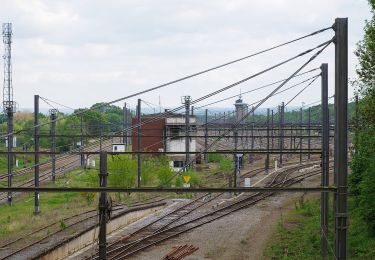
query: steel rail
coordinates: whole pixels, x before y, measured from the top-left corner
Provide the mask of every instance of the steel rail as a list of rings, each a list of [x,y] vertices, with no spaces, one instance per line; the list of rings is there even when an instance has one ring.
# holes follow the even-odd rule
[[[5,256],[1,256],[0,259],[1,260],[11,257],[39,243],[44,240],[49,238],[61,232],[78,224],[82,223],[98,216],[100,214],[96,213],[94,215],[88,216],[69,224],[66,228],[58,230],[55,231],[51,233],[41,237],[36,241],[32,242],[34,243],[29,244],[17,249],[17,250],[12,252],[12,253]],[[123,210],[114,216],[114,217],[118,217],[122,215],[127,212],[128,212],[129,208],[124,205],[119,205],[115,207],[123,207],[118,209],[112,210],[115,211]],[[140,203],[135,206],[137,207],[141,207],[160,203],[165,200],[163,199],[145,203]],[[75,217],[83,215],[89,213],[95,212],[98,210],[92,210],[79,214],[74,215],[76,216],[65,218],[68,219],[72,219]],[[31,234],[34,234],[59,223],[61,222],[56,222],[40,229],[33,233]],[[22,239],[22,238],[21,238],[7,244],[6,247],[7,246]],[[64,243],[67,240],[63,240],[60,244]],[[98,226],[97,225],[97,224],[92,225],[92,227]],[[41,253],[45,255],[46,252]],[[28,238],[29,237],[25,237],[23,238]]]
[[[192,229],[213,221],[217,219],[227,215],[235,211],[243,208],[253,204],[267,197],[272,195],[274,193],[268,194],[262,194],[258,192],[247,197],[241,200],[209,213],[205,214],[187,222],[178,225],[165,230],[162,230],[148,236],[142,240],[137,242],[142,242],[146,239],[157,236],[164,233],[177,228],[186,226],[187,224],[194,223],[195,221],[203,219],[216,213],[221,212],[226,209],[230,209],[228,212],[224,212],[224,214],[220,214],[212,219],[210,219],[192,227],[188,228],[176,233],[153,242],[149,244],[144,245],[137,249],[133,251],[127,252],[135,245],[129,245],[127,244],[122,247],[123,250],[110,258],[108,259],[122,259],[148,247],[156,244],[167,239],[190,230]],[[280,185],[285,185],[285,179],[280,183],[275,184],[276,178],[274,178],[269,185],[274,186]],[[278,175],[279,176],[284,173],[287,174],[290,172],[294,172],[295,170],[293,167],[284,172],[279,172]],[[238,205],[243,202],[245,202],[245,205],[243,205],[238,208],[231,209],[232,207]],[[248,204],[247,200],[255,198],[255,200],[253,200]],[[260,196],[260,199],[255,197]]]

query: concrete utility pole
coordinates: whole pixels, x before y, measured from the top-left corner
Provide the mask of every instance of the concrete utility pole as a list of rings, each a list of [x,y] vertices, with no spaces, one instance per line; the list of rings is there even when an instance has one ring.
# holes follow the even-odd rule
[[[254,148],[254,124],[255,126],[254,117],[254,107],[250,108],[252,109],[251,116],[252,119],[251,124],[251,149],[253,152]],[[254,161],[253,154],[250,154],[249,159],[250,159],[249,164],[252,165]]]
[[[106,233],[107,211],[107,201],[106,192],[102,192],[100,193],[99,204],[99,259],[106,259]],[[106,187],[107,185],[107,152],[101,150],[100,155],[100,164],[99,183],[100,187]]]
[[[218,127],[219,125],[218,135],[222,134],[221,133],[221,125],[220,118],[222,118],[222,114],[220,112],[219,114],[219,118],[218,125],[219,123]]]
[[[138,99],[137,110],[137,167],[138,171],[137,172],[137,186],[138,188],[141,187],[141,153],[142,149],[141,144],[141,99]]]
[[[185,106],[185,150],[186,154],[185,163],[186,167],[189,164],[190,160],[190,154],[189,156],[190,148],[190,109],[190,105],[191,97],[189,96],[184,96],[184,100],[183,103]],[[188,167],[184,168],[187,170]]]
[[[290,127],[290,148],[292,151],[293,145],[293,128],[294,124],[291,124]],[[289,153],[289,157],[292,158],[293,156],[292,152],[290,155]]]
[[[127,123],[128,129],[131,125],[131,117],[132,119],[135,114],[133,110],[129,109],[128,110],[128,125]],[[132,137],[129,137],[127,141],[128,141],[128,144],[129,146],[132,145]],[[128,135],[133,135],[132,133],[134,132],[131,130],[129,130],[127,131]]]
[[[35,187],[39,187],[39,127],[39,95],[34,95],[34,185]],[[39,193],[37,190],[34,194],[34,214],[38,214],[40,213],[39,202]]]
[[[205,109],[205,144],[204,142],[205,147],[206,148],[204,148],[206,152],[204,153],[204,157],[205,163],[208,163],[208,154],[206,153],[208,148],[208,109]]]
[[[80,149],[79,149],[81,153],[80,156],[80,162],[81,168],[84,168],[85,162],[84,158],[84,154],[82,154],[84,145],[83,136],[83,115],[81,112],[80,117],[80,135],[81,133],[80,140]]]
[[[302,140],[303,142],[302,138],[302,134],[303,120],[303,110],[301,106],[300,111],[300,128],[299,132],[300,136],[299,140],[300,152],[300,165],[302,162]]]
[[[335,185],[337,189],[334,202],[335,206],[335,211],[334,215],[335,223],[335,254],[338,259],[347,259],[347,228],[348,224],[347,219],[348,215],[347,198],[347,186],[348,164],[348,123],[347,119],[348,89],[348,18],[336,18],[334,26],[335,34],[335,98],[335,132],[334,136],[335,144],[334,161]]]
[[[271,110],[271,144],[273,150],[274,148],[274,112],[275,111]]]
[[[125,148],[127,148],[128,142],[127,143],[128,139],[128,129],[127,131],[128,125],[128,116],[127,105],[128,104],[124,103],[123,112],[123,142],[125,146]]]
[[[234,179],[233,183],[235,188],[239,187],[240,186],[239,173],[240,173],[239,168],[239,158],[236,153],[238,149],[238,133],[236,128],[234,131],[234,144],[235,146],[234,151],[235,149],[234,158]]]
[[[279,142],[280,158],[280,162],[279,163],[281,168],[282,166],[283,160],[283,156],[282,151],[283,153],[284,139],[283,137],[284,133],[283,127],[284,125],[284,102],[282,102],[282,103],[279,107]]]
[[[309,135],[308,140],[308,160],[310,160],[311,156],[310,152],[311,146],[311,107],[309,107],[308,110],[308,137]]]
[[[324,62],[321,66],[321,82],[322,88],[321,92],[322,98],[322,171],[321,186],[325,187],[329,186],[329,122],[328,99],[328,64]],[[323,259],[327,259],[328,255],[328,239],[327,241],[328,233],[328,214],[329,192],[322,192],[321,195],[321,254]]]
[[[99,150],[101,153],[102,149],[102,132],[103,124],[102,119],[100,116],[99,131],[99,136],[100,134],[99,139]]]
[[[269,138],[270,132],[270,110],[271,109],[267,108],[267,152],[265,166],[265,170],[266,174],[268,174],[269,168],[269,164],[270,158],[269,154],[270,146],[270,142]]]
[[[50,126],[51,146],[51,153],[52,151],[51,158],[51,167],[52,165],[51,175],[52,181],[55,182],[56,170],[56,127],[57,111],[58,113],[57,109],[50,109]]]

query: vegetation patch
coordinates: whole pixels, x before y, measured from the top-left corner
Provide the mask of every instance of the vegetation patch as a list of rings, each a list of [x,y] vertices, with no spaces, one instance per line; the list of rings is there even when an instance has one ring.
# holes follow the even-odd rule
[[[301,198],[295,205],[295,209],[283,215],[279,221],[276,232],[266,249],[264,253],[264,257],[275,259],[321,259],[320,253],[321,247],[320,222],[320,200],[316,199],[309,201],[305,201]],[[351,213],[350,218],[348,248],[348,257],[351,259],[374,259],[375,253],[375,239],[373,239],[366,228],[365,224],[356,213]],[[333,237],[332,232],[333,230],[332,223],[329,228],[328,240],[329,242],[329,259],[334,259],[333,252]],[[329,224],[333,222],[332,210],[329,213]],[[349,205],[352,209],[355,206],[351,198]],[[329,205],[332,209],[332,200]]]

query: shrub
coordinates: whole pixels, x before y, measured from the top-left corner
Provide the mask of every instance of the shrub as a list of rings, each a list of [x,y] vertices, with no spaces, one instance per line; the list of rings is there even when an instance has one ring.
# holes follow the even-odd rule
[[[222,160],[220,160],[219,169],[224,172],[227,172],[232,171],[234,166],[233,167],[233,162],[229,159],[227,157],[223,156]]]
[[[219,162],[223,159],[224,155],[220,154],[208,154],[208,162]]]

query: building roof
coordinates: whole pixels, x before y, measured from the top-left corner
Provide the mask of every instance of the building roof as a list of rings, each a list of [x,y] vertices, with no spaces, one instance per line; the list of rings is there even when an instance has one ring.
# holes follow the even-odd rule
[[[181,117],[185,117],[185,114],[180,113],[176,113],[165,111],[167,112],[161,113],[145,114],[142,115],[142,117],[154,117],[167,118],[171,118],[172,116],[172,118],[176,117],[174,118]],[[190,115],[190,117],[195,117],[195,115]]]

